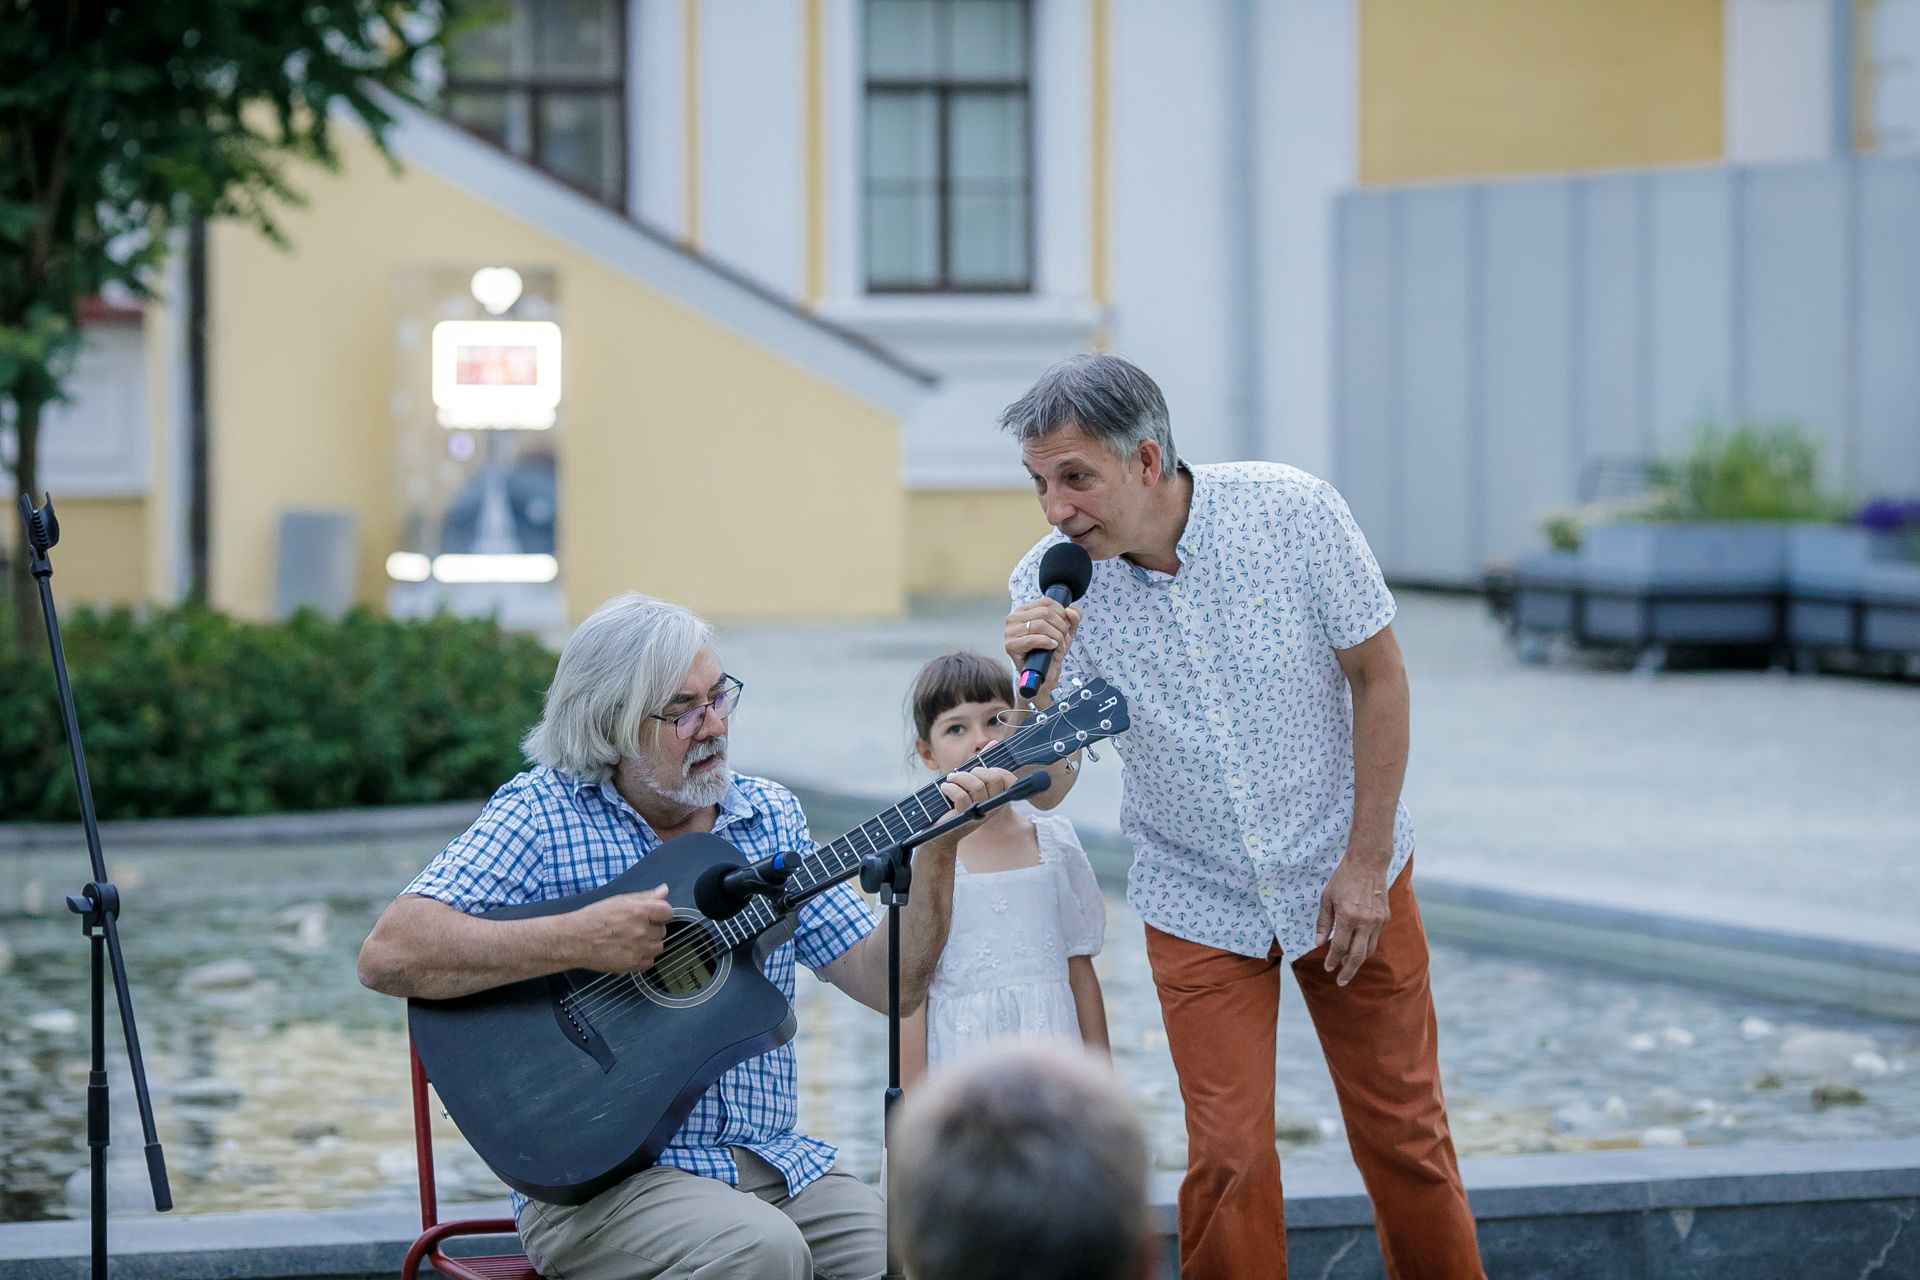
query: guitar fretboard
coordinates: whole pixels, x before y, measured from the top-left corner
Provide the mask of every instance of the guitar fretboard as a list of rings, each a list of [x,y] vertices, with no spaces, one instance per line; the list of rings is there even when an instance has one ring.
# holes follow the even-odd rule
[[[867,855],[887,851],[912,834],[949,815],[953,809],[935,781],[842,836],[804,856],[785,882],[792,893],[806,894],[854,875]],[[750,905],[726,920],[707,922],[717,937],[730,949],[772,927],[783,915],[766,897],[755,897]],[[1019,761],[1005,741],[993,744],[955,771],[962,771],[979,766],[1011,768]]]

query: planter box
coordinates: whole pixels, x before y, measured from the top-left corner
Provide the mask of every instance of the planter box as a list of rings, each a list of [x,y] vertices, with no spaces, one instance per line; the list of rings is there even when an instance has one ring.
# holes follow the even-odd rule
[[[1551,551],[1531,554],[1521,561],[1512,578],[1511,625],[1516,632],[1561,634],[1576,631],[1581,578],[1578,553]]]
[[[1584,603],[1580,639],[1645,647],[1674,644],[1775,646],[1780,642],[1788,526],[1782,523],[1622,523],[1590,529],[1579,554]]]
[[[1795,530],[1788,543],[1788,641],[1799,649],[1843,649],[1858,653],[1920,654],[1920,566],[1901,560],[1901,539],[1855,527],[1813,526]]]

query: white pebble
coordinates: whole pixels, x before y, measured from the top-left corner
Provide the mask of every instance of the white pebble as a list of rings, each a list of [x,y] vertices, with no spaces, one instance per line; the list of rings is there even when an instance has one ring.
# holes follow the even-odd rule
[[[1685,1048],[1693,1046],[1695,1039],[1692,1033],[1684,1028],[1676,1026],[1667,1026],[1661,1033],[1661,1038],[1668,1046],[1676,1048]]]
[[[1637,1053],[1645,1053],[1653,1051],[1658,1043],[1655,1037],[1651,1033],[1641,1032],[1631,1036],[1627,1043],[1630,1050]]]
[[[1640,1146],[1650,1148],[1666,1148],[1683,1147],[1688,1144],[1684,1130],[1677,1127],[1663,1126],[1655,1126],[1644,1130],[1640,1137]]]
[[[1850,1061],[1850,1065],[1861,1074],[1876,1078],[1889,1074],[1890,1066],[1888,1060],[1876,1052],[1864,1051],[1853,1056]]]
[[[1608,1097],[1603,1106],[1603,1110],[1609,1117],[1620,1118],[1628,1114],[1628,1107],[1622,1098],[1616,1094]]]
[[[75,1031],[79,1025],[78,1015],[71,1010],[60,1008],[45,1011],[31,1015],[26,1020],[29,1027],[36,1030],[57,1034],[66,1034]]]
[[[1739,1030],[1743,1038],[1750,1041],[1764,1039],[1774,1034],[1774,1025],[1767,1020],[1756,1016],[1748,1016],[1741,1021]]]

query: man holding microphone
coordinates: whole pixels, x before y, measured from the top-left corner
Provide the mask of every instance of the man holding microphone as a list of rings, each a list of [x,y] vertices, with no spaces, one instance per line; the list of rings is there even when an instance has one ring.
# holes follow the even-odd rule
[[[1141,369],[1113,355],[1080,355],[1058,363],[1004,413],[1053,532],[1012,572],[1004,646],[1017,665],[1042,652],[1051,662],[1034,700],[1045,706],[1058,680],[1102,676],[1127,693],[1133,728],[1114,742],[1123,762],[1122,830],[1134,850],[1127,897],[1146,923],[1147,949],[1185,1106],[1190,1157],[1178,1205],[1183,1280],[1285,1275],[1282,1189],[1272,1127],[1280,964],[1290,963],[1325,1051],[1356,1162],[1369,1190],[1388,1276],[1468,1280],[1484,1276],[1441,1096],[1427,947],[1411,885],[1412,826],[1399,798],[1409,745],[1409,689],[1391,622],[1396,605],[1346,504],[1330,485],[1291,467],[1262,461],[1190,466],[1177,460],[1162,392]],[[1063,540],[1083,548],[1094,560],[1092,580],[1078,606],[1041,595],[1040,560]],[[1059,785],[1034,803],[1051,808],[1067,791]]]

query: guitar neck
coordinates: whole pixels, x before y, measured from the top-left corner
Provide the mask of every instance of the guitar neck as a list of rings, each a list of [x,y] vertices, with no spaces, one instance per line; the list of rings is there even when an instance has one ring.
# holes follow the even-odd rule
[[[807,897],[856,874],[867,855],[889,850],[909,836],[951,813],[952,807],[934,781],[845,834],[803,856],[784,884],[788,894]],[[750,905],[726,920],[709,922],[709,927],[730,947],[751,939],[777,923],[791,908],[782,908],[766,897],[755,897]],[[959,767],[960,771],[982,765],[1007,768],[1015,762],[1002,743],[996,743]]]

